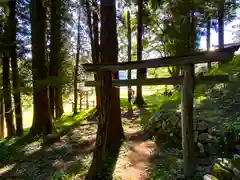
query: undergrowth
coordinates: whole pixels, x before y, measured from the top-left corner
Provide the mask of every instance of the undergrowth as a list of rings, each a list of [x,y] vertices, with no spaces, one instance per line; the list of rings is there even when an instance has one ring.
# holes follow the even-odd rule
[[[232,132],[237,134],[240,133],[240,111],[239,107],[240,103],[240,88],[239,84],[240,80],[240,56],[236,56],[233,60],[226,65],[219,67],[214,67],[207,75],[212,75],[225,74],[229,75],[231,81],[227,83],[216,84],[208,85],[204,84],[196,86],[194,97],[195,97],[194,102],[195,109],[194,110],[194,115],[196,119],[208,121],[214,124],[218,127],[224,128],[224,132]],[[182,169],[180,164],[179,158],[172,156],[168,156],[164,157],[156,157],[153,162],[152,168],[150,170],[149,175],[149,179],[155,180],[174,179],[181,179]],[[173,95],[169,97],[164,97],[161,93],[156,93],[152,95],[144,98],[151,105],[148,111],[145,115],[141,117],[141,122],[144,127],[154,112],[160,112],[162,109],[170,111],[181,111],[181,92],[173,92]],[[197,174],[193,179],[202,179],[202,174]]]

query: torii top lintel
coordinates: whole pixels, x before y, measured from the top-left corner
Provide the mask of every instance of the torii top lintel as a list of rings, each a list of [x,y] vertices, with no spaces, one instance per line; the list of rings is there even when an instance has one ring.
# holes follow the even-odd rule
[[[168,66],[176,66],[190,64],[194,64],[211,62],[222,61],[231,61],[234,55],[234,52],[238,50],[240,46],[240,43],[234,43],[236,44],[226,45],[225,44],[225,48],[216,50],[217,51],[210,51],[196,52],[187,54],[180,56],[172,56],[160,58],[151,59],[139,61],[125,62],[121,62],[113,64],[90,64],[92,63],[83,64],[84,69],[91,72],[98,71],[114,71],[132,69],[150,68],[154,68]]]

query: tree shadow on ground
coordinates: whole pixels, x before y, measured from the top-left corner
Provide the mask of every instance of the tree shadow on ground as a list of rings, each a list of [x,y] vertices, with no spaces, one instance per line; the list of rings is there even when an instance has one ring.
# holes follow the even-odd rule
[[[10,141],[6,143],[1,143],[0,148],[0,173],[1,179],[21,179],[26,180],[37,179],[44,180],[60,178],[66,174],[71,174],[73,175],[86,170],[89,160],[91,156],[90,154],[94,149],[96,130],[96,126],[92,124],[88,126],[80,126],[76,128],[70,130],[57,141],[50,145],[43,145],[41,139],[37,140],[25,141],[24,140],[11,143]]]

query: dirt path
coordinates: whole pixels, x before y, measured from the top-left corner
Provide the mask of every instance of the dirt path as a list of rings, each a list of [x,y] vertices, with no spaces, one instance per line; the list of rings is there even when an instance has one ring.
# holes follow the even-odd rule
[[[115,174],[118,177],[122,180],[146,180],[148,175],[148,170],[151,166],[151,158],[153,151],[155,148],[155,143],[147,138],[147,136],[136,127],[132,126],[134,127],[127,128],[125,131],[128,140],[127,142],[128,150],[125,155],[119,158],[118,162],[116,167]]]

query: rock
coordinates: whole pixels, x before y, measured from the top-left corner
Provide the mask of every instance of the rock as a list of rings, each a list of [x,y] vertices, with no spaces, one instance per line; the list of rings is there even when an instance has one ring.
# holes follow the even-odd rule
[[[177,127],[181,128],[181,121],[180,119],[177,125]]]
[[[210,142],[211,138],[211,137],[212,136],[207,133],[201,133],[200,135],[199,133],[198,140],[201,142]]]
[[[232,180],[233,176],[233,174],[230,169],[229,170],[226,166],[225,168],[226,162],[224,162],[222,162],[227,160],[225,159],[224,159],[219,163],[217,163],[213,165],[212,171],[212,175],[217,178],[220,179],[228,180]],[[230,162],[228,160],[227,162],[228,163]],[[229,165],[227,164],[227,166]]]
[[[235,147],[236,153],[240,154],[240,145],[236,145]]]
[[[204,166],[197,166],[196,169],[197,172],[202,172],[200,173],[204,172],[203,173],[211,174],[212,165],[207,165],[209,164],[205,165],[204,163]]]
[[[201,153],[204,153],[204,148],[203,143],[202,145],[199,141],[197,144],[197,145]]]
[[[203,168],[203,167],[207,170],[206,173],[211,173],[212,172],[212,168],[213,162],[212,164],[212,159],[204,157],[200,157],[199,154],[198,154],[196,158],[196,161],[199,166]]]
[[[209,124],[207,122],[203,121],[202,121],[198,123],[197,124],[197,131],[202,132],[207,131],[205,130],[209,130],[207,129],[210,128]]]
[[[194,131],[194,142],[197,143],[198,137],[198,131]]]
[[[224,136],[224,130],[217,129],[211,128],[210,129],[210,134],[212,134],[214,136],[219,137]]]
[[[163,121],[162,124],[162,129],[165,130],[166,130],[167,125],[165,121]]]
[[[160,112],[154,112],[152,116],[149,120],[149,122],[155,122],[160,120],[161,114]]]
[[[209,134],[213,134],[215,130],[214,128],[208,128],[208,132]]]
[[[232,165],[233,172],[236,177],[237,174],[240,179],[240,156],[238,155],[236,156],[235,154],[234,157],[231,161],[231,165]]]
[[[177,127],[173,126],[173,123],[172,125],[171,121],[166,121],[166,131],[168,132],[170,132],[175,128]]]
[[[172,118],[170,119],[172,126],[179,127],[178,124],[180,120],[181,123],[181,119],[179,119],[179,117],[175,114],[169,118]]]
[[[233,157],[233,159],[237,159],[240,158],[240,155],[238,154],[234,154]]]
[[[160,146],[160,143],[166,142],[168,141],[170,142],[165,145],[175,146],[173,147],[181,148],[181,124],[180,117],[181,119],[180,113],[178,113],[171,111],[166,111],[162,110],[161,112],[155,112],[149,120],[149,122],[145,127],[145,131],[149,134],[155,137],[159,143],[156,142],[157,146]]]
[[[162,128],[162,126],[161,122],[157,123],[156,124],[156,128]]]
[[[233,168],[233,172],[235,180],[240,180],[240,172],[237,168]]]
[[[193,121],[193,130],[197,130],[197,122],[195,121]]]
[[[224,168],[228,170],[231,170],[232,168],[232,161],[230,159],[224,158],[218,158],[216,162],[222,166]]]
[[[213,176],[214,175],[207,174],[203,176],[203,180],[219,180],[219,179]]]

